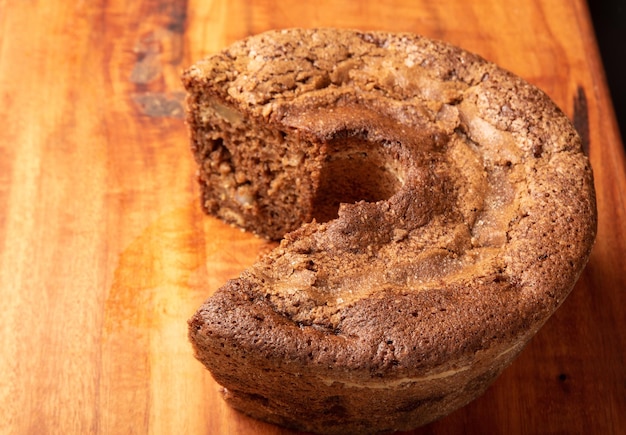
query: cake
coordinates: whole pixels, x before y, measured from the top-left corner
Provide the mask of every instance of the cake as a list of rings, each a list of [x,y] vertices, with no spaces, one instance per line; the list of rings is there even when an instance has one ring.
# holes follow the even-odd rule
[[[196,161],[205,212],[281,244],[236,278],[214,292],[189,321],[189,336],[197,357],[210,371],[231,406],[255,418],[299,430],[323,433],[372,433],[411,429],[446,415],[481,395],[567,297],[588,259],[597,227],[592,171],[576,131],[566,117],[543,92],[492,63],[456,47],[415,35],[330,29],[289,29],[252,36],[198,62],[184,72],[192,150]]]

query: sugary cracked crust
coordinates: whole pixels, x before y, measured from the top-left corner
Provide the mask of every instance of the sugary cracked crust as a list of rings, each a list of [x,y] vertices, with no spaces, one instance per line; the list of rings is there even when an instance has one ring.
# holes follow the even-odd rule
[[[242,41],[188,69],[182,78],[190,94],[188,118],[207,211],[272,238],[288,232],[279,247],[207,300],[190,322],[190,336],[198,357],[225,388],[229,403],[253,416],[290,427],[322,432],[406,430],[450,412],[480,394],[564,300],[586,263],[595,237],[596,213],[591,169],[572,124],[542,92],[513,75],[461,49],[414,35],[347,31],[294,29],[262,34]],[[335,175],[355,165],[371,165],[375,178],[362,174],[356,184],[378,184],[374,200],[341,205],[334,220],[307,223],[315,214],[317,189],[324,185],[325,168],[333,166]],[[279,166],[263,179],[241,174],[248,157],[227,142],[238,133],[246,137],[255,132],[265,139],[253,154],[279,143],[281,158],[267,157],[264,164]],[[285,185],[277,170],[294,159],[308,169],[290,175],[299,195],[277,196],[258,185]],[[292,220],[263,215],[264,202],[290,203]],[[216,144],[228,148],[228,168],[224,169],[223,150],[216,151]],[[233,127],[245,123],[255,131],[251,133]],[[396,182],[389,193],[384,187]]]

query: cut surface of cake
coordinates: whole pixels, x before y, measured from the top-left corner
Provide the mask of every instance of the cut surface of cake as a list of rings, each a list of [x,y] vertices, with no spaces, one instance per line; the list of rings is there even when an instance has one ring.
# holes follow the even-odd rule
[[[265,33],[242,40],[189,68],[182,77],[188,93],[188,121],[205,211],[241,228],[281,242],[279,246],[214,293],[189,321],[189,336],[198,359],[210,370],[229,404],[251,416],[291,428],[322,433],[370,433],[410,429],[446,415],[482,394],[569,294],[588,259],[596,232],[596,211],[591,168],[572,124],[543,92],[480,57],[453,46],[415,35],[330,29],[292,29]]]

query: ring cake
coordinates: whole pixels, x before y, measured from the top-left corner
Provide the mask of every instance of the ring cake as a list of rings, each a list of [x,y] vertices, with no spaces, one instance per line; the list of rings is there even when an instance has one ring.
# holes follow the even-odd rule
[[[596,232],[596,211],[591,168],[572,124],[543,92],[482,58],[447,44],[412,35],[327,29],[292,29],[255,35],[195,64],[184,73],[192,148],[199,170],[203,206],[209,214],[270,239],[282,239],[279,246],[210,297],[189,321],[189,335],[197,356],[223,388],[224,398],[235,408],[262,420],[301,430],[326,433],[364,433],[411,429],[447,414],[479,396],[518,353],[568,295],[588,259]]]

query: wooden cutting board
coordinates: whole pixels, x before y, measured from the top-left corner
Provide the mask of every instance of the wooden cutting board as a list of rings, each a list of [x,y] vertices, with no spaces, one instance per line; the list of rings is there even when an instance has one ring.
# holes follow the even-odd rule
[[[183,67],[239,38],[271,28],[329,26],[414,32],[452,42],[500,64],[544,89],[575,122],[588,146],[595,173],[600,221],[598,239],[589,264],[574,291],[517,360],[479,400],[415,434],[500,433],[616,433],[626,430],[626,296],[626,164],[586,6],[582,0],[536,0],[348,1],[140,0],[136,1],[0,0],[0,301],[0,434],[88,433],[289,434],[285,430],[249,419],[225,406],[210,375],[194,358],[186,337],[186,321],[200,304],[229,277],[234,277],[271,244],[202,215],[183,115],[183,90],[178,78]]]

